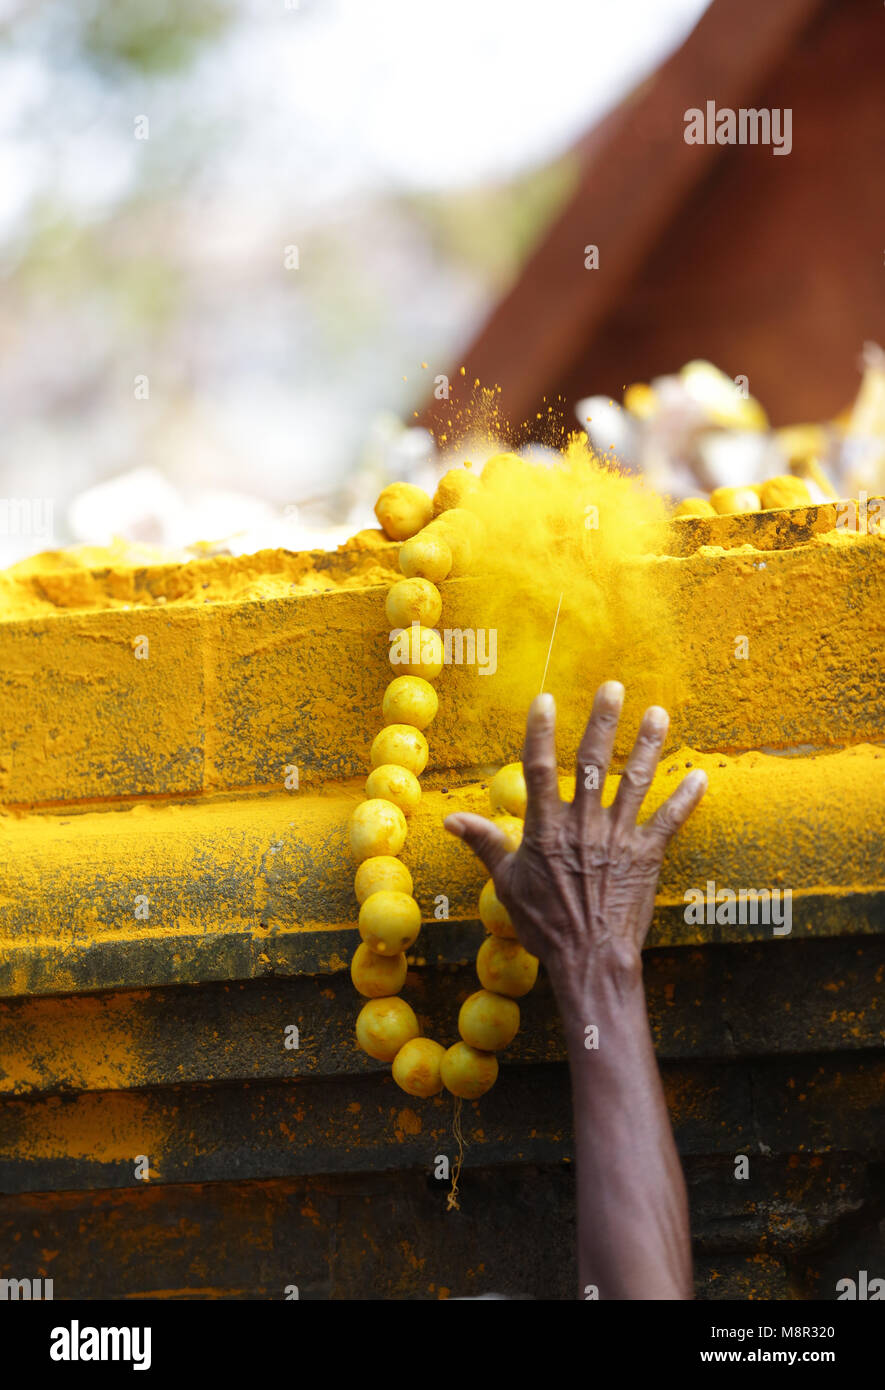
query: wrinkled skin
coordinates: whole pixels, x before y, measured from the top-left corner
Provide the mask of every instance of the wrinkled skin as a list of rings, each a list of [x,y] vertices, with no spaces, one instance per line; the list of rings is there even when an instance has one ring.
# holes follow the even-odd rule
[[[612,681],[600,687],[578,752],[575,799],[571,804],[560,799],[554,741],[555,713],[551,696],[539,696],[530,710],[522,761],[528,792],[525,832],[519,851],[509,852],[503,833],[489,819],[461,812],[447,818],[446,827],[465,841],[484,862],[494,881],[496,893],[509,911],[521,943],[544,963],[554,981],[566,973],[579,978],[606,961],[629,978],[640,970],[639,955],[650,925],[661,865],[666,847],[703,795],[707,779],[702,771],[691,772],[645,825],[637,825],[638,812],[655,774],[669,720],[664,710],[654,706],[646,712],[612,807],[602,807],[602,793],[623,702],[623,687]]]
[[[572,1082],[577,1170],[580,1297],[612,1299],[690,1299],[693,1292],[687,1197],[653,1048],[642,981],[641,950],[649,929],[660,868],[667,845],[705,793],[706,774],[692,772],[643,826],[636,819],[656,769],[669,722],[665,711],[655,706],[646,712],[611,808],[603,808],[601,798],[623,700],[623,687],[611,681],[599,689],[579,751],[575,800],[564,804],[559,795],[554,743],[555,710],[551,696],[537,697],[529,713],[523,759],[528,796],[524,838],[517,852],[510,852],[503,831],[483,817],[460,812],[447,818],[446,826],[477,853],[493,877],[496,893],[508,910],[521,943],[545,964],[563,1020]]]

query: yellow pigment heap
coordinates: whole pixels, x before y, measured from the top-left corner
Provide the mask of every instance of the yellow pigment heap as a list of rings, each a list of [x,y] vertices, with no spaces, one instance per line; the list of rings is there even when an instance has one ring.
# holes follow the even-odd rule
[[[270,550],[239,557],[222,554],[200,558],[171,560],[164,552],[123,542],[108,548],[84,547],[41,553],[0,571],[0,621],[83,612],[129,611],[135,608],[226,604],[350,590],[385,583],[398,576],[396,557],[381,530],[361,531],[335,552]]]

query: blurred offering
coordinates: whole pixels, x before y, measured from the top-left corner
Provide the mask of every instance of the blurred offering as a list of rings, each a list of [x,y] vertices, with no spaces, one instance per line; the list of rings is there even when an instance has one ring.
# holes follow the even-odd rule
[[[709,362],[691,361],[676,373],[626,387],[621,405],[607,397],[593,396],[580,400],[575,413],[596,451],[612,454],[625,466],[643,474],[653,489],[680,500],[676,516],[704,515],[784,508],[881,493],[885,487],[885,351],[870,342],[864,347],[862,380],[854,405],[832,420],[771,429],[763,405],[748,394],[745,378],[732,379]]]

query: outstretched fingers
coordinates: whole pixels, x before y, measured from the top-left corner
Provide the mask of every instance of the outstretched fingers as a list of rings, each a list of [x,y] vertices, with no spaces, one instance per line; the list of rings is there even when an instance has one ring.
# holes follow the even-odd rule
[[[616,681],[607,681],[598,688],[578,752],[574,804],[581,824],[585,826],[590,815],[601,803],[602,792],[611,758],[625,693],[623,684]]]
[[[643,801],[655,775],[669,723],[669,717],[666,711],[658,706],[652,706],[645,712],[632,750],[627,761],[612,808],[613,821],[619,828],[635,824]]]
[[[671,839],[687,820],[705,794],[708,783],[707,774],[701,769],[695,769],[686,776],[672,794],[657,810],[643,828],[643,833],[651,839],[662,854]]]
[[[483,863],[493,879],[510,852],[510,844],[501,829],[492,822],[483,817],[472,813],[456,812],[445,818],[444,825],[446,829],[464,842],[477,856]]]
[[[544,822],[549,819],[560,804],[558,777],[555,750],[555,704],[552,694],[541,694],[533,700],[528,713],[522,763],[527,790],[527,805],[525,821],[526,832],[537,831]]]

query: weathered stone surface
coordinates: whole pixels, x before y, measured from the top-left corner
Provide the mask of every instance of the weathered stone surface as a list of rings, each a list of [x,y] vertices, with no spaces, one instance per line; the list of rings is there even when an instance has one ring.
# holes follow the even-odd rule
[[[4,853],[0,867],[0,995],[59,993],[295,973],[326,974],[345,968],[353,952],[356,907],[345,822],[362,794],[362,785],[350,784],[317,795],[307,792],[261,797],[7,820],[1,825]],[[708,767],[711,786],[696,814],[670,847],[662,871],[651,945],[683,945],[773,939],[773,925],[686,921],[685,892],[721,888],[790,890],[792,933],[777,939],[781,950],[805,936],[885,930],[885,749],[870,746],[813,758],[778,758],[752,754],[734,759],[689,752],[663,761],[648,800],[649,811],[675,787],[689,765]],[[427,791],[413,818],[403,858],[413,871],[416,895],[426,919],[419,947],[429,960],[460,960],[467,940],[459,924],[474,922],[485,872],[466,848],[443,830],[443,817],[454,809],[487,810],[487,791],[480,782]],[[441,894],[448,900],[449,921],[432,917]],[[606,794],[614,796],[618,779],[613,778]]]
[[[445,1094],[422,1103],[404,1095],[380,1064],[377,1075],[290,1081],[204,1085],[12,1099],[0,1102],[0,1192],[135,1186],[137,1159],[146,1154],[154,1182],[173,1183],[431,1167],[435,1153],[452,1153],[452,1106]],[[661,1071],[679,1150],[685,1154],[828,1152],[835,1149],[881,1156],[885,1139],[885,1059],[862,1053],[835,1066],[830,1058],[761,1059],[748,1063],[665,1063]],[[478,1106],[464,1107],[464,1135],[470,1145],[467,1165],[560,1161],[571,1149],[571,1099],[567,1068],[562,1064],[513,1065]]]
[[[577,1298],[574,1174],[569,1164],[465,1169],[459,1187],[460,1211],[445,1211],[450,1182],[407,1172],[164,1186],[140,1185],[139,1190],[74,1192],[0,1197],[0,1269],[53,1280],[55,1299],[215,1298],[280,1300],[296,1285],[300,1299],[436,1299],[492,1293],[560,1300]],[[714,1161],[688,1161],[697,1295],[700,1299],[835,1298],[834,1272],[876,1267],[874,1245],[829,1245],[813,1260],[780,1246],[757,1250],[758,1228],[754,1222],[737,1241],[698,1193],[723,1178]],[[799,1184],[814,1203],[823,1191],[811,1158],[766,1162],[761,1182],[773,1211],[780,1192],[785,1211]],[[723,1187],[720,1201],[733,1210],[737,1194]],[[825,1187],[837,1183],[837,1161],[834,1155]],[[875,1198],[857,1213],[869,1224]],[[859,1169],[852,1169],[855,1193],[865,1184]]]
[[[194,1082],[217,1082],[373,1073],[378,1068],[354,1043],[354,1021],[361,1003],[346,970],[335,974],[187,987],[0,1000],[0,1096],[47,1092],[120,1090]],[[785,954],[781,943],[650,950],[645,953],[646,990],[657,1054],[663,1060],[742,1057],[790,1053],[855,1052],[880,1045],[885,937],[796,940]],[[459,1006],[477,986],[472,958],[483,935],[481,927],[463,928],[466,965],[411,968],[404,991],[429,1036],[452,1040]],[[565,1060],[558,1013],[543,973],[534,990],[520,1002],[522,1024],[503,1064]],[[297,1050],[285,1047],[285,1029],[292,1024],[299,1029]]]
[[[690,1156],[684,1159],[696,1254],[762,1252],[786,1258],[815,1247],[824,1248],[841,1239],[845,1229],[874,1210],[885,1194],[875,1167],[859,1156],[840,1152],[767,1156],[756,1146],[747,1146],[742,1153],[718,1156]]]
[[[259,582],[252,588],[217,581],[208,602],[192,593],[159,606],[160,593],[148,603],[144,583],[134,605],[0,621],[0,763],[4,804],[25,807],[129,797],[281,790],[287,765],[298,764],[306,786],[365,774],[370,730],[380,722],[383,689],[390,678],[383,585],[264,597]],[[685,556],[642,557],[638,564],[655,567],[654,588],[668,594],[673,614],[673,646],[655,679],[674,714],[668,746],[728,751],[758,748],[832,747],[880,738],[885,722],[885,690],[879,676],[885,606],[885,537],[828,533],[782,549],[705,547]],[[521,747],[525,710],[515,701],[507,663],[522,661],[518,630],[487,622],[488,590],[481,577],[443,583],[446,625],[461,630],[496,626],[501,678],[483,680],[483,709],[474,715],[477,666],[453,664],[444,671],[444,698],[434,729],[431,770],[476,768],[511,760]],[[628,690],[618,754],[625,755],[641,710],[636,702],[649,692],[646,664],[623,631],[616,667]],[[560,734],[564,765],[568,767],[588,711],[586,699],[563,700]],[[736,636],[746,636],[750,660],[735,660]],[[150,658],[136,659],[134,642],[148,638]],[[593,651],[588,649],[586,680],[611,673],[592,669]],[[767,536],[772,522],[753,519],[750,528]],[[557,651],[548,676],[557,691]]]
[[[696,1296],[707,1301],[790,1300],[800,1296],[783,1261],[763,1252],[752,1255],[736,1256],[727,1254],[713,1257],[701,1257],[697,1262],[695,1270]]]

